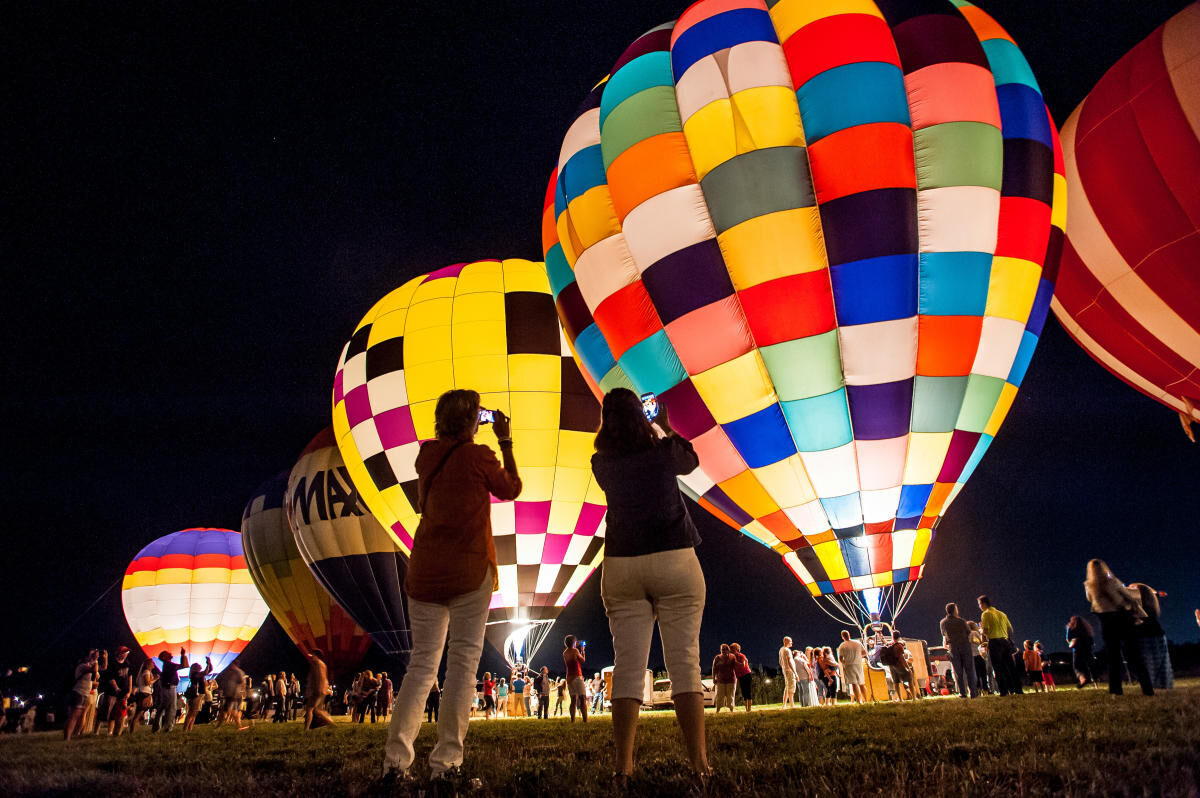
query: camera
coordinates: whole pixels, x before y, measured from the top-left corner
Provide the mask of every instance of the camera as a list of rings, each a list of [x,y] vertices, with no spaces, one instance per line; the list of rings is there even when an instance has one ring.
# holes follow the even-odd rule
[[[494,411],[481,408],[479,412],[479,422],[481,425],[486,424],[490,424],[494,422]]]

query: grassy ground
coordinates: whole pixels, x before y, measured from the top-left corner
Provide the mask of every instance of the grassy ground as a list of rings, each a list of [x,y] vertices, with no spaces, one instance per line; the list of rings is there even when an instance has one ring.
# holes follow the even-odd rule
[[[857,795],[887,791],[894,795],[985,795],[1104,794],[1200,796],[1200,680],[1148,699],[1137,693],[1111,699],[1105,691],[1061,689],[1055,694],[978,700],[936,699],[916,703],[709,715],[709,758],[717,773],[705,790],[687,775],[671,712],[644,714],[639,729],[639,770],[629,790],[637,795]],[[87,738],[67,745],[55,734],[0,737],[0,795],[254,795],[386,795],[390,790],[378,779],[385,727],[344,725],[308,734],[296,724],[260,724],[248,731],[197,727],[193,732],[108,739]],[[605,715],[586,724],[528,719],[471,723],[464,772],[484,784],[480,795],[586,796],[609,791],[611,725]],[[467,783],[430,783],[425,768],[417,766],[414,781],[395,788],[395,794],[432,796],[471,791]],[[417,745],[419,757],[431,748],[433,727],[426,724]]]

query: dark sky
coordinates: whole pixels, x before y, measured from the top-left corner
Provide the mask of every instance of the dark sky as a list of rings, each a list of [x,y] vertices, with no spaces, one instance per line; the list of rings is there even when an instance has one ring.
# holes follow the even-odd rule
[[[0,664],[31,660],[60,667],[87,645],[131,642],[116,589],[85,613],[145,543],[170,531],[199,524],[237,528],[244,503],[260,481],[292,464],[310,437],[329,422],[330,386],[340,348],[372,302],[410,277],[458,261],[495,257],[540,258],[540,216],[545,186],[573,109],[634,37],[682,11],[681,2],[553,4],[358,3],[351,5],[40,3],[6,6],[0,32],[5,63],[3,247],[7,511],[0,571]],[[1018,635],[1059,641],[1066,616],[1086,610],[1080,585],[1088,557],[1105,557],[1120,577],[1164,588],[1167,631],[1177,640],[1194,640],[1200,556],[1200,449],[1184,438],[1175,415],[1127,387],[1095,364],[1051,321],[1010,417],[976,473],[941,525],[925,578],[900,628],[933,639],[942,603],[987,592],[1010,614]],[[1023,46],[1059,124],[1116,59],[1185,4],[1178,1],[1093,3],[997,0],[984,5]],[[706,540],[700,550],[710,589],[702,639],[705,652],[736,636],[757,660],[770,660],[783,632],[806,642],[830,642],[837,631],[774,554],[693,510]],[[581,631],[599,660],[611,657],[596,577],[565,612],[558,631]],[[280,630],[268,627],[247,653],[264,668],[290,656]]]

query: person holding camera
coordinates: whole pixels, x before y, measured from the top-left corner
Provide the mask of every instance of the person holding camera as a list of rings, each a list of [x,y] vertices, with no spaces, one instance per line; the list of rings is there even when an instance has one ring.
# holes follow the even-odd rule
[[[422,516],[416,531],[405,582],[413,645],[408,668],[397,694],[385,748],[384,771],[403,778],[415,757],[413,743],[419,731],[423,711],[445,647],[447,659],[436,742],[429,759],[434,778],[461,766],[477,671],[481,657],[490,598],[497,585],[498,567],[491,526],[491,496],[506,502],[517,498],[523,489],[514,458],[510,421],[500,410],[482,411],[478,392],[458,389],[441,394],[435,409],[436,439],[422,444],[416,460],[418,508]],[[492,421],[503,461],[486,445],[473,442],[481,422]]]
[[[699,633],[706,595],[705,579],[693,548],[701,541],[677,485],[677,477],[697,469],[699,460],[691,444],[672,430],[666,405],[650,394],[640,398],[629,389],[615,388],[603,398],[601,427],[596,437],[591,469],[608,502],[606,548],[601,589],[614,647],[611,700],[617,778],[626,778],[632,773],[635,736],[651,642],[656,620],[662,641],[665,664],[672,682],[672,698],[692,769],[701,774],[709,773],[705,742],[703,686],[701,682]]]
[[[564,640],[564,646],[563,659],[566,671],[566,680],[570,696],[569,711],[571,722],[574,722],[577,709],[583,722],[587,723],[587,686],[583,676],[582,668],[586,661],[586,641],[577,641],[574,635],[567,635]]]

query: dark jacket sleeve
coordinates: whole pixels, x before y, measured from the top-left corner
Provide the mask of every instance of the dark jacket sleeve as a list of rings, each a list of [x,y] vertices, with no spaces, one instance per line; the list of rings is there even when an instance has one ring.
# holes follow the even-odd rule
[[[504,468],[494,452],[489,447],[479,445],[476,454],[478,467],[484,478],[490,493],[498,499],[505,501],[517,499],[522,490],[522,483],[519,476],[510,473]]]
[[[688,475],[699,466],[699,458],[690,442],[677,434],[669,435],[666,440],[671,449],[675,475]]]

